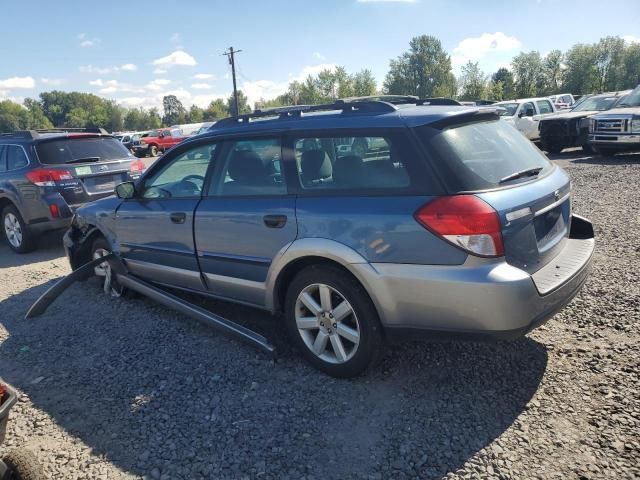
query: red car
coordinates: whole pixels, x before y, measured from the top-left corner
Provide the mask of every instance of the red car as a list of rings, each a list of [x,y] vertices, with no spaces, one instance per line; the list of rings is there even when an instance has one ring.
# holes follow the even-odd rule
[[[162,129],[152,130],[148,135],[141,138],[139,144],[132,147],[134,154],[139,157],[144,157],[148,155],[154,157],[183,141],[187,136],[183,135],[182,131],[176,128],[166,128]]]

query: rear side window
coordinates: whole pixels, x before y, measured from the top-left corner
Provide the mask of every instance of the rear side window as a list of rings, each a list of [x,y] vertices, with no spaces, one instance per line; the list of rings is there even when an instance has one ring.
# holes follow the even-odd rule
[[[0,145],[0,173],[6,172],[7,168],[6,167],[6,162],[5,151],[6,147],[2,145]]]
[[[306,137],[294,139],[294,147],[299,183],[303,190],[346,190],[395,189],[409,186],[410,182],[403,157],[391,138],[383,137],[355,136],[353,137]]]
[[[540,114],[551,113],[553,112],[553,108],[551,104],[548,100],[539,100],[541,101],[537,101],[537,104]]]
[[[36,149],[40,162],[44,164],[57,164],[91,162],[115,160],[125,159],[130,157],[130,152],[116,139],[112,137],[90,137],[88,138],[66,138],[58,140],[52,140],[40,143],[36,147]]]
[[[533,168],[541,168],[539,175],[552,168],[552,164],[546,158],[531,142],[513,127],[504,122],[495,120],[460,125],[440,130],[426,126],[418,129],[418,133],[429,152],[449,189],[456,192],[465,191],[483,190],[530,180],[533,177],[525,177],[506,182],[500,181],[515,173]]]
[[[14,145],[7,145],[5,148],[6,162],[8,171],[19,169],[24,167],[28,165],[28,160],[26,155],[22,147]]]

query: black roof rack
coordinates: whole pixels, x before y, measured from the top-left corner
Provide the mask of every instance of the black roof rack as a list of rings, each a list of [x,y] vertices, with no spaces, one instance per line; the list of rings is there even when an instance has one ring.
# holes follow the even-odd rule
[[[444,97],[420,98],[418,96],[408,95],[376,95],[378,96],[351,97],[343,99],[344,102],[354,103],[366,101],[382,101],[396,105],[410,104],[421,105],[444,105],[457,106],[461,105],[459,102],[453,99]]]
[[[58,128],[37,129],[17,131],[4,133],[0,133],[0,136],[7,137],[14,137],[28,139],[35,139],[40,138],[41,134],[58,133],[93,133],[103,135],[110,135],[105,129],[96,127],[82,128],[71,128],[62,127]]]
[[[376,114],[392,112],[397,110],[393,103],[376,100],[365,100],[356,102],[352,102],[343,100],[338,100],[334,103],[317,105],[298,105],[255,110],[253,113],[225,118],[217,121],[212,127],[249,123],[255,119],[274,117],[281,119],[301,117],[307,113],[327,111],[340,111],[345,114],[354,113],[374,113]]]

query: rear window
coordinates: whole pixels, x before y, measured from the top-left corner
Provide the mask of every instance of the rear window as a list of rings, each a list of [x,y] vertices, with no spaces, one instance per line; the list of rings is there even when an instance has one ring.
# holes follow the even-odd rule
[[[90,138],[67,138],[48,141],[38,144],[36,148],[40,162],[44,164],[52,164],[79,163],[82,161],[92,162],[116,160],[123,159],[130,157],[130,152],[117,139],[110,137],[92,137]]]
[[[530,180],[531,176],[500,182],[505,178],[518,172],[534,168],[541,168],[540,176],[553,166],[534,145],[512,126],[498,120],[472,123],[440,130],[426,126],[419,129],[420,135],[449,189],[455,191],[464,191],[483,190]]]

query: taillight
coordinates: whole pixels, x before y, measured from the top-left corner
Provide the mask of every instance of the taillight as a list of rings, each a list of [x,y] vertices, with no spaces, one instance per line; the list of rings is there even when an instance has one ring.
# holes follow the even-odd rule
[[[416,220],[429,230],[445,239],[454,245],[472,254],[485,257],[498,257],[504,255],[504,249],[499,216],[493,208],[478,197],[472,195],[440,196],[419,209],[415,214]]]
[[[74,178],[70,171],[62,169],[49,169],[43,168],[29,171],[26,174],[27,179],[36,185],[41,186],[55,186],[57,181],[69,180]]]
[[[140,159],[134,161],[130,164],[129,171],[133,173],[143,173],[146,168],[146,166],[144,162]]]
[[[55,204],[51,204],[49,207],[51,215],[54,218],[58,218],[60,215],[59,209],[57,205]]]

